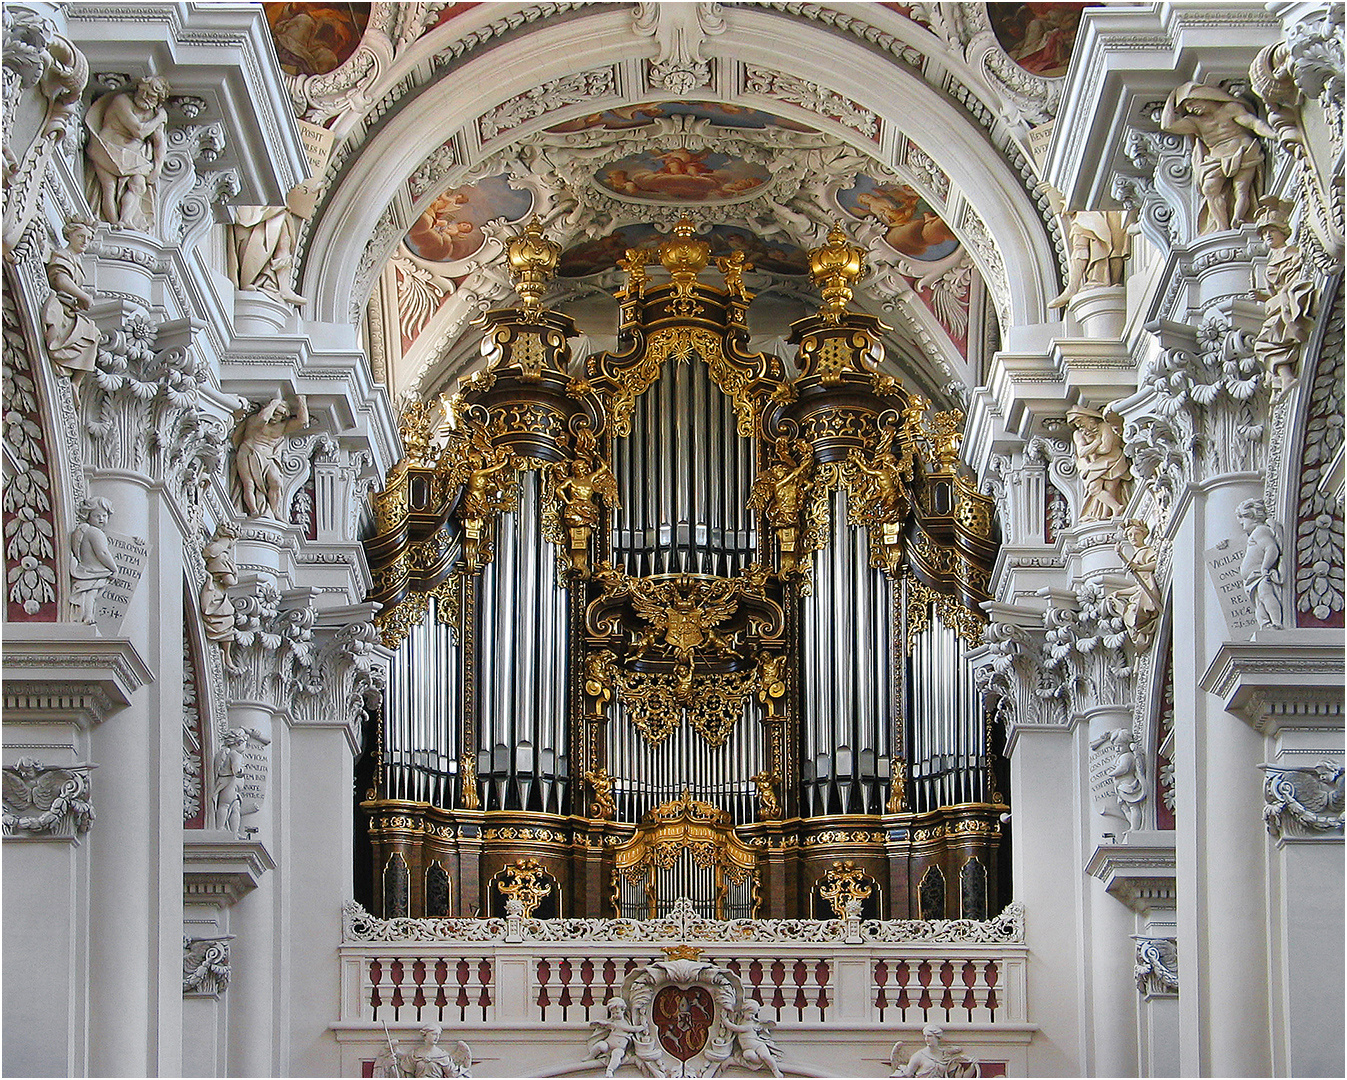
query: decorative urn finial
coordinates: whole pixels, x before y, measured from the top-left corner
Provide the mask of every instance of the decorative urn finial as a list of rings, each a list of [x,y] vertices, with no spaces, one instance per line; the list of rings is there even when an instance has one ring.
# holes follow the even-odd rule
[[[680,292],[689,288],[699,274],[708,264],[710,253],[710,243],[694,238],[695,225],[689,218],[683,217],[675,224],[673,237],[659,245],[660,262],[670,274]]]
[[[822,292],[825,304],[821,314],[830,322],[839,322],[853,296],[852,286],[865,271],[865,250],[851,242],[839,223],[835,223],[829,233],[827,242],[824,246],[810,250],[808,254],[812,279]]]
[[[508,249],[509,264],[516,291],[521,298],[526,312],[531,316],[541,312],[541,300],[554,273],[561,251],[560,245],[547,238],[538,219],[535,215],[511,242]]]

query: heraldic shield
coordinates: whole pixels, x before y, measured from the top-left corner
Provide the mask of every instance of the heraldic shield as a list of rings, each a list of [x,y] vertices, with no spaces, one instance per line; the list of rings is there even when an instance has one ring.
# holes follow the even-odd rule
[[[611,1077],[625,1064],[648,1076],[714,1077],[729,1063],[779,1074],[780,1053],[770,1032],[775,1022],[759,1018],[759,1005],[746,998],[738,976],[710,961],[701,959],[699,949],[687,945],[665,948],[666,959],[653,961],[627,976],[619,996],[609,1002],[608,1020],[591,1022],[590,1059],[602,1063]]]

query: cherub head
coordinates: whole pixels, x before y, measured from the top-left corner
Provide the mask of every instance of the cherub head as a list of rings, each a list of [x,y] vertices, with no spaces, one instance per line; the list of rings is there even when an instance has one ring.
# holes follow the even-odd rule
[[[105,497],[93,497],[85,500],[80,506],[77,515],[79,521],[100,528],[107,523],[113,512],[112,503]]]

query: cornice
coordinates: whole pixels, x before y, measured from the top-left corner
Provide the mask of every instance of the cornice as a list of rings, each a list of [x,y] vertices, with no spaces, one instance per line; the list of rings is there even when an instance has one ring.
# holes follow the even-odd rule
[[[1255,641],[1223,643],[1202,677],[1200,688],[1222,699],[1226,710],[1265,734],[1273,734],[1287,724],[1340,730],[1343,725],[1343,700],[1344,653],[1340,631],[1278,631],[1260,630]]]
[[[256,888],[264,872],[274,869],[276,865],[263,843],[240,840],[229,832],[188,830],[184,832],[183,853],[183,893],[185,902],[210,902],[229,907],[247,893]]]
[[[84,727],[92,727],[128,705],[134,692],[155,679],[130,640],[99,638],[93,629],[70,623],[7,623],[3,629],[4,707],[6,723],[72,721]]]
[[[1176,861],[1174,832],[1130,833],[1126,843],[1101,845],[1096,848],[1085,868],[1085,872],[1103,882],[1107,892],[1133,911],[1143,915],[1155,910],[1174,910],[1177,901],[1176,884]]]

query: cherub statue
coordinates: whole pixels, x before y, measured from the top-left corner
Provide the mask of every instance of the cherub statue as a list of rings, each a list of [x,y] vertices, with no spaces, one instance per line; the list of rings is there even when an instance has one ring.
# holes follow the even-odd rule
[[[979,1064],[963,1054],[961,1047],[943,1044],[943,1029],[936,1025],[926,1025],[922,1032],[925,1045],[916,1049],[908,1060],[903,1061],[903,1043],[894,1044],[890,1060],[892,1077],[977,1077],[981,1076]]]
[[[764,820],[773,820],[781,818],[782,812],[775,790],[776,785],[780,783],[780,773],[775,769],[761,771],[751,776],[750,780],[754,783],[757,789],[759,805],[759,817]]]
[[[76,402],[80,400],[81,384],[88,373],[94,371],[100,332],[87,313],[93,302],[92,294],[86,289],[80,259],[93,235],[92,224],[82,219],[73,219],[62,230],[69,246],[52,252],[47,262],[46,273],[52,292],[42,308],[44,339],[49,357],[59,370],[69,375]]]
[[[1127,728],[1118,728],[1102,736],[1091,743],[1091,749],[1098,749],[1110,742],[1116,755],[1108,771],[1122,816],[1127,822],[1129,830],[1136,831],[1143,827],[1142,805],[1147,797],[1147,793],[1142,763],[1135,751],[1135,741],[1131,730]]]
[[[605,1064],[605,1076],[612,1076],[628,1057],[628,1050],[634,1036],[646,1034],[646,1024],[633,1024],[628,1020],[626,1004],[619,999],[614,999],[608,1003],[607,1019],[589,1022],[592,1032],[588,1042],[588,1051],[591,1059]]]
[[[117,567],[103,527],[108,523],[113,511],[112,503],[102,496],[84,500],[78,511],[78,524],[70,533],[71,565],[70,606],[78,621],[92,625],[96,623],[96,605],[104,587],[116,574]]]
[[[1220,88],[1187,81],[1170,93],[1159,124],[1166,132],[1194,136],[1193,167],[1204,204],[1199,221],[1200,234],[1236,228],[1250,220],[1258,193],[1265,156],[1258,137],[1276,138],[1276,132],[1260,119],[1242,102]]]
[[[616,816],[616,805],[613,795],[613,779],[606,769],[586,771],[583,776],[590,785],[594,795],[594,800],[591,806],[591,817],[604,820],[613,820]]]
[[[1117,517],[1126,509],[1131,476],[1129,463],[1124,453],[1122,435],[1116,423],[1094,409],[1077,406],[1068,411],[1067,422],[1074,428],[1073,443],[1083,490],[1083,501],[1080,516],[1081,522]]]
[[[1283,625],[1281,560],[1282,552],[1280,540],[1268,520],[1268,511],[1262,499],[1250,499],[1241,503],[1236,510],[1237,517],[1247,536],[1246,548],[1241,567],[1241,575],[1260,628],[1280,629]]]
[[[235,468],[237,481],[244,506],[250,519],[268,515],[281,523],[289,520],[282,505],[283,482],[280,458],[285,440],[309,425],[309,416],[306,398],[302,395],[297,396],[293,408],[280,394],[245,418],[235,427],[231,440],[235,448]]]
[[[749,1069],[757,1070],[766,1067],[774,1077],[782,1077],[778,1062],[781,1053],[773,1038],[771,1031],[776,1022],[760,1017],[761,1006],[752,1001],[742,1003],[733,1021],[727,1017],[723,1022],[727,1029],[735,1033],[737,1049],[733,1060]]]

